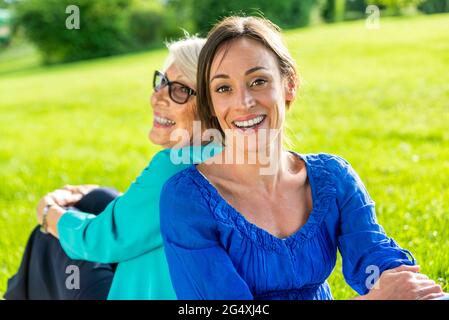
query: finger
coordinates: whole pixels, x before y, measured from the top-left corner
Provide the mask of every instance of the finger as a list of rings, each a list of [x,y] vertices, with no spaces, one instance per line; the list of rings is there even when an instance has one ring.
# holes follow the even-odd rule
[[[78,191],[74,190],[75,191],[63,190],[56,190],[59,191],[55,193],[57,197],[62,198],[60,199],[65,199],[69,198],[73,196],[82,196],[83,194]]]
[[[57,205],[60,206],[65,206],[66,200],[65,198],[56,197],[54,200]]]
[[[82,189],[78,188],[75,188],[69,191],[68,189],[67,193],[68,191],[68,196],[70,196],[74,194],[79,195],[84,195],[84,193]]]
[[[420,268],[420,266],[418,265],[408,266],[410,265],[402,265],[396,268],[390,270],[392,271],[397,272],[407,271],[414,272],[419,272]]]
[[[91,184],[87,185],[83,185],[80,187],[80,191],[82,191],[82,193],[86,194],[93,190],[94,189],[98,188],[100,186],[96,185]]]
[[[437,285],[431,285],[433,286],[426,287],[419,290],[418,289],[417,295],[418,293],[418,299],[421,299],[428,296],[428,295],[435,294],[440,294],[440,295],[444,294],[442,291],[441,286]]]
[[[65,196],[58,199],[59,200],[58,204],[61,206],[69,206],[74,204],[80,201],[83,196],[82,194],[76,193],[72,193],[70,194]]]
[[[416,277],[417,273],[409,270],[407,271],[393,271],[393,273],[389,276],[396,280],[401,282],[407,280],[416,280]]]
[[[96,184],[85,184],[87,185],[83,185],[89,188],[97,188],[100,186]]]
[[[66,197],[66,201],[65,205],[71,205],[76,203],[80,201],[83,196],[82,194],[71,194],[70,196]]]
[[[82,194],[86,193],[83,191],[83,187],[81,186],[80,186],[69,185],[64,187],[64,190],[72,193]]]
[[[52,193],[55,194],[71,194],[73,191],[67,189],[59,188],[61,189],[57,189]]]
[[[88,185],[84,185],[82,186],[83,190],[90,191],[94,189],[99,188],[99,185],[91,184],[86,184]]]
[[[435,282],[435,281],[428,279],[430,280],[418,280],[414,281],[414,282],[417,287],[418,288],[425,288],[438,285]],[[420,290],[422,289],[418,289]]]
[[[46,195],[44,199],[46,205],[48,205],[52,204],[57,203],[57,200],[54,194],[52,193],[50,193]]]
[[[72,191],[76,189],[76,187],[72,185],[66,185],[61,189]]]
[[[71,197],[72,193],[70,191],[66,190],[58,189],[50,194],[54,202],[60,206],[65,206],[67,202],[67,200]]]
[[[425,296],[419,299],[420,300],[431,300],[440,298],[445,296],[445,294],[443,293],[432,293],[430,294]]]
[[[427,275],[419,273],[418,273],[415,275],[416,279],[421,280],[428,280],[429,278]]]

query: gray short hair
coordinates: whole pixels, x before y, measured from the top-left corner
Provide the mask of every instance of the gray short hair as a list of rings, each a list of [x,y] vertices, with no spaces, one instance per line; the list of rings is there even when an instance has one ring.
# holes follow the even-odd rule
[[[206,41],[206,39],[188,35],[186,32],[183,38],[173,42],[167,42],[166,45],[169,51],[168,56],[165,61],[163,70],[164,72],[173,64],[193,83],[196,85],[197,79],[197,72],[198,60],[200,52],[202,48]]]

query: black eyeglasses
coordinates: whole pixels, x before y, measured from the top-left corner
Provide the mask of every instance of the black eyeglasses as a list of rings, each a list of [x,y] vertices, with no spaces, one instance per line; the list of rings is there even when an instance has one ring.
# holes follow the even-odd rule
[[[165,74],[159,71],[155,71],[154,76],[153,83],[153,87],[156,92],[162,89],[166,86],[168,86],[169,96],[174,102],[179,104],[183,104],[187,102],[191,96],[196,96],[196,92],[194,90],[179,82],[174,81],[170,81]]]

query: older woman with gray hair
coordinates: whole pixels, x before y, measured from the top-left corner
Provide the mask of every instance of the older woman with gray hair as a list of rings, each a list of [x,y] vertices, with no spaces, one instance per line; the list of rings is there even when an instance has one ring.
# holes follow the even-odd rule
[[[198,56],[205,40],[194,36],[186,38],[168,45],[169,54],[165,63],[164,72],[156,71],[153,80],[154,91],[151,97],[154,123],[148,138],[165,149],[154,156],[150,163],[122,196],[116,190],[89,185],[79,186],[68,186],[50,193],[42,198],[37,209],[38,222],[43,226],[32,231],[18,274],[9,280],[5,299],[175,299],[161,238],[159,220],[159,205],[160,191],[165,181],[175,173],[185,168],[189,163],[175,165],[170,160],[170,148],[182,146],[181,142],[171,139],[172,133],[180,129],[192,136],[194,119],[197,118],[195,93]],[[189,146],[187,140],[187,145],[177,150],[181,152],[194,148],[201,149],[201,146]],[[189,152],[191,161],[197,152]],[[201,156],[194,161],[202,162]],[[211,151],[220,152],[221,147]]]

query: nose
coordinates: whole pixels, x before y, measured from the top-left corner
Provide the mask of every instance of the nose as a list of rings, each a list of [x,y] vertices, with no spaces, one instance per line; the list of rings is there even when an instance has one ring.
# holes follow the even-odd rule
[[[254,98],[252,94],[248,88],[245,87],[240,90],[239,98],[239,102],[238,105],[243,108],[246,109],[250,109],[255,106],[255,102]]]

